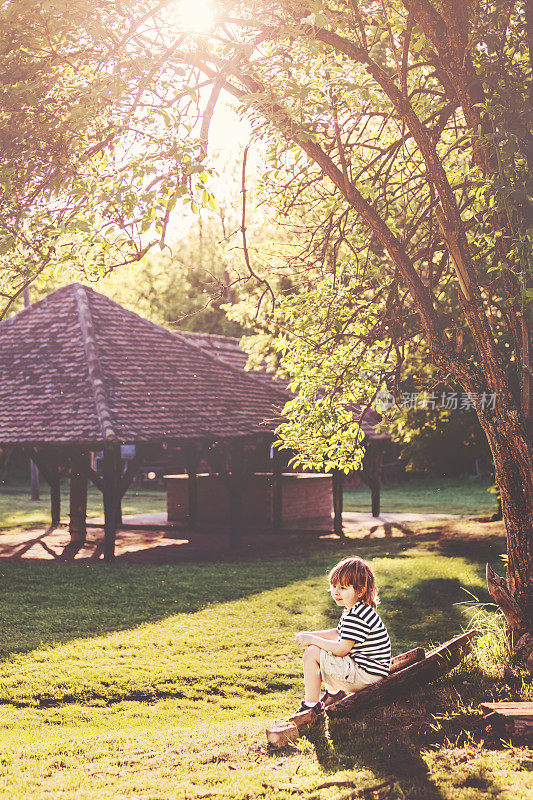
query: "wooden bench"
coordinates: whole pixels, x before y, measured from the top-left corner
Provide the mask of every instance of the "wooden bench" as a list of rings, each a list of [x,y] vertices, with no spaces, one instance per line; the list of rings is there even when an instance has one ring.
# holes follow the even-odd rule
[[[355,693],[350,694],[325,709],[327,716],[332,719],[347,717],[354,718],[361,710],[395,700],[416,686],[426,684],[447,673],[457,666],[472,648],[471,641],[477,632],[471,630],[445,643],[427,654],[423,648],[415,648],[392,659],[389,676]],[[288,742],[298,740],[301,731],[315,724],[320,718],[313,710],[296,713],[287,719],[268,727],[266,733],[268,742],[275,747],[284,747]]]
[[[483,703],[479,706],[489,720],[507,734],[512,734],[525,735],[530,734],[533,741],[533,701],[514,702],[505,702]]]

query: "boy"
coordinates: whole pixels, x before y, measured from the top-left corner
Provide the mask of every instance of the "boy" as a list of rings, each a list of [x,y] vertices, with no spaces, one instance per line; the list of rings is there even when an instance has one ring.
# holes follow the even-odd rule
[[[390,639],[384,624],[376,611],[379,598],[374,576],[370,566],[357,556],[340,561],[329,573],[330,591],[337,605],[345,607],[336,629],[299,632],[296,636],[297,645],[305,649],[303,657],[305,696],[298,711],[313,710],[320,714],[324,707],[359,689],[376,682],[389,674],[391,651]],[[325,686],[325,694],[319,699],[322,680]]]

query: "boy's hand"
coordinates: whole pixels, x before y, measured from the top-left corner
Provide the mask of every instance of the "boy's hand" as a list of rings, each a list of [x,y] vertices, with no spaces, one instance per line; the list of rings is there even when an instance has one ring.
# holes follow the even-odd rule
[[[310,641],[312,636],[309,632],[303,631],[305,632],[300,632],[296,634],[296,642],[300,647],[304,648],[313,643]]]

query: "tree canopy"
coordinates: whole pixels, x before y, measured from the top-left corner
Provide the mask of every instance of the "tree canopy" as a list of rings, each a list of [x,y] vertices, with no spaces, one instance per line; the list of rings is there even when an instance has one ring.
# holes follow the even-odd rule
[[[3,260],[0,280],[1,314],[28,283],[44,271],[48,275],[74,264],[93,278],[142,257],[154,243],[163,241],[171,210],[181,198],[192,204],[195,193],[214,203],[204,184],[208,176],[195,157],[194,142],[188,143],[174,116],[175,88],[165,75],[165,55],[178,48],[178,39],[168,50],[153,24],[152,12],[158,4],[53,0],[36,3],[21,0],[2,3],[0,14],[2,87],[0,91],[1,134],[0,139],[0,254]],[[192,89],[182,109],[194,105]],[[194,128],[194,108],[189,125]]]

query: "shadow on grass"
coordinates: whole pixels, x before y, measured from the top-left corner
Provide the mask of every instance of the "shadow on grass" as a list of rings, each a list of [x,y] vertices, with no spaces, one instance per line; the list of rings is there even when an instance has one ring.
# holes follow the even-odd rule
[[[5,562],[0,565],[0,583],[2,595],[0,606],[0,658],[42,647],[134,628],[143,624],[157,622],[179,613],[193,614],[211,605],[247,598],[266,591],[325,576],[335,561],[354,551],[354,542],[336,542],[334,546],[295,557],[212,564],[149,565],[76,563],[68,564],[25,562]],[[465,620],[452,604],[462,597],[459,581],[447,579],[430,581],[421,579],[406,590],[401,583],[388,588],[384,616],[398,648],[415,642],[441,641],[457,634]],[[402,559],[410,545],[403,541],[356,547],[362,557]],[[331,607],[324,592],[324,609],[337,618],[337,609]],[[301,597],[302,587],[295,587],[295,601]]]
[[[206,564],[189,563],[185,564],[145,565],[118,563],[110,565],[89,562],[71,563],[20,561],[5,561],[0,564],[0,658],[48,645],[62,644],[74,639],[97,636],[158,621],[180,613],[195,613],[210,605],[237,600],[293,583],[325,575],[336,561],[354,547],[336,542],[336,548],[327,547],[321,552],[313,552],[286,560],[277,558]]]
[[[370,786],[389,781],[400,787],[403,795],[410,800],[443,800],[444,796],[431,777],[428,767],[421,755],[419,747],[410,737],[411,720],[408,702],[406,707],[395,704],[391,707],[374,709],[354,720],[330,720],[326,728],[311,730],[306,736],[314,746],[318,761],[324,770],[333,773],[338,770],[371,771],[373,777],[365,777],[365,785]],[[414,718],[420,717],[420,708],[414,711]],[[360,789],[365,790],[365,786],[361,785]]]
[[[392,641],[405,641],[407,631],[411,638],[411,646],[422,646],[428,649],[430,645],[439,644],[460,632],[465,625],[466,621],[461,603],[472,599],[473,594],[489,597],[488,592],[481,593],[478,586],[470,585],[456,578],[429,578],[420,580],[400,593],[397,593],[386,615],[388,629]]]
[[[393,539],[395,529],[403,535],[408,536],[414,536],[414,532],[405,525],[400,523],[392,522],[385,522],[380,525],[375,525],[371,527],[367,538],[372,538],[374,534],[383,528],[383,537],[386,539]]]
[[[475,707],[491,687],[461,681],[459,674],[423,687],[388,705],[369,710],[355,719],[329,720],[326,728],[308,731],[307,737],[314,747],[318,760],[325,771],[353,770],[357,773],[371,770],[372,776],[365,778],[369,783],[391,781],[399,786],[406,800],[442,800],[449,797],[454,786],[480,791],[471,797],[494,796],[506,788],[505,779],[493,773],[489,765],[456,757],[458,750],[464,747],[483,753],[490,759],[509,749],[509,733],[505,734]],[[522,689],[518,679],[506,688],[507,697],[518,700]],[[518,747],[531,743],[527,736],[516,736],[511,742]],[[430,757],[431,772],[422,754],[438,751],[437,765]]]

